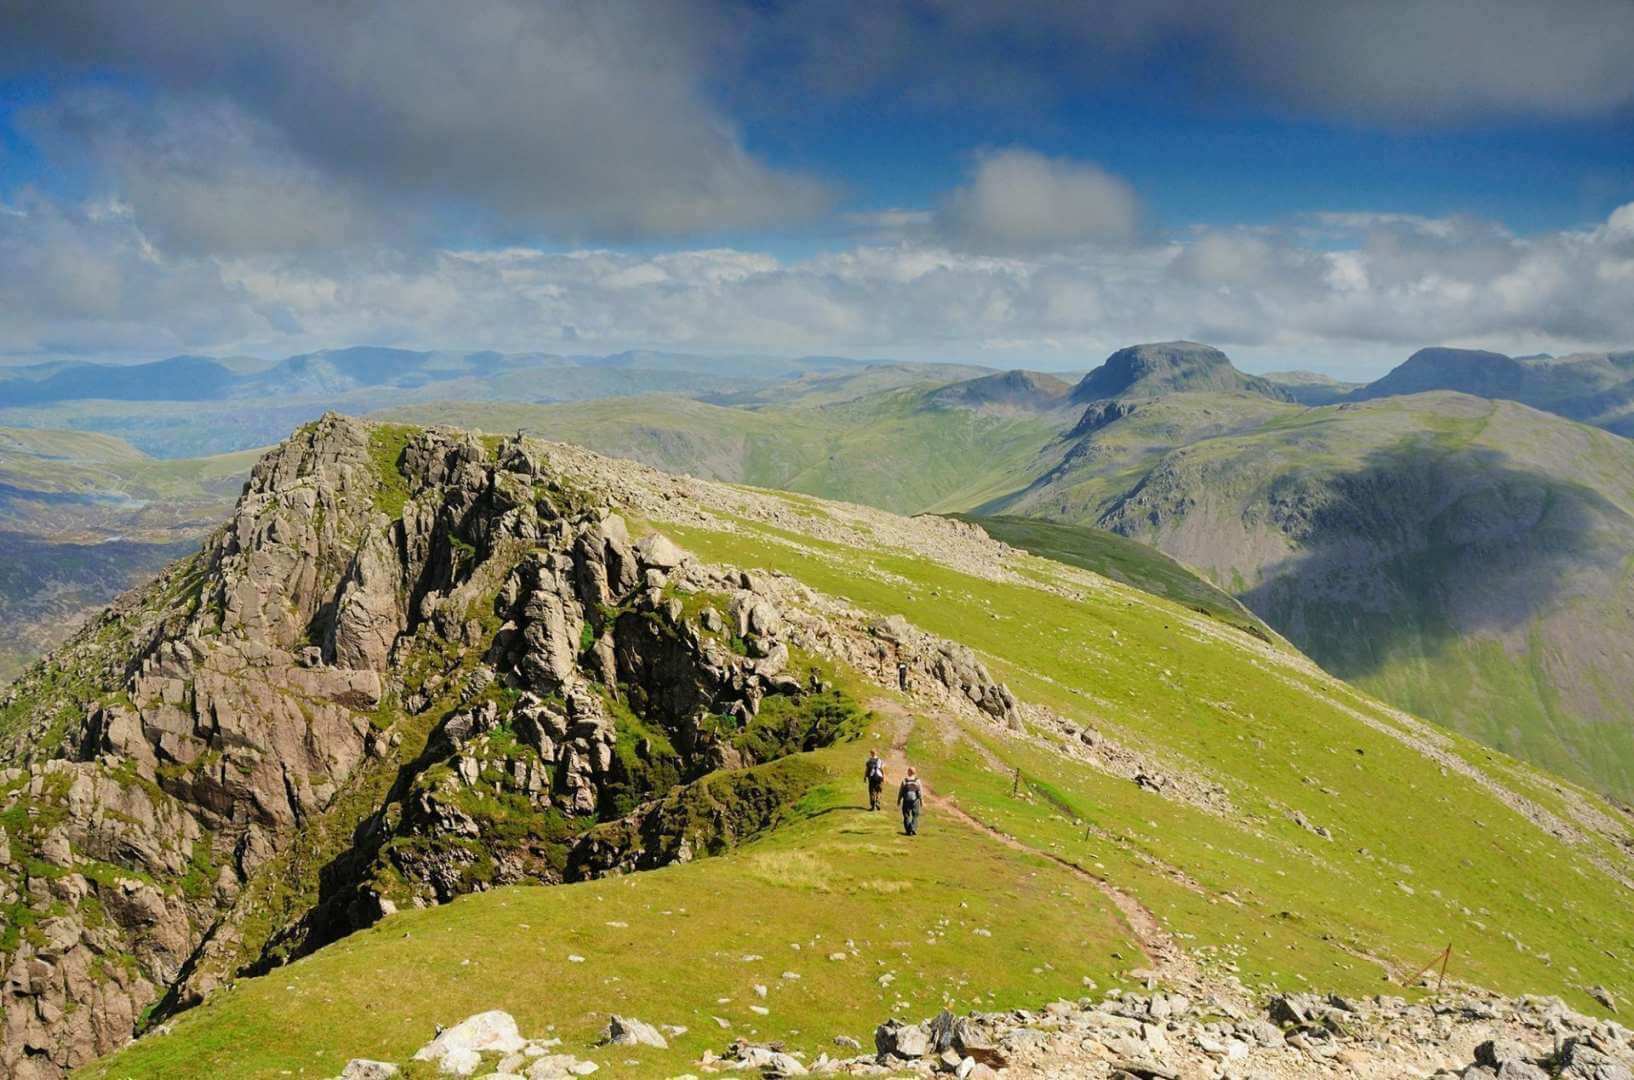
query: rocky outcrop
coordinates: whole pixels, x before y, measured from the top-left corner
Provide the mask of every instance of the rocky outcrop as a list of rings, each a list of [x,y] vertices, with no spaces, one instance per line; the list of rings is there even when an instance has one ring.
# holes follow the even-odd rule
[[[1012,727],[1020,727],[1020,717],[1016,700],[1007,686],[993,678],[986,666],[969,647],[932,636],[913,628],[901,615],[874,620],[870,630],[882,644],[881,659],[887,654],[898,663],[906,666],[910,682],[928,679],[975,706],[983,713]]]
[[[1335,1075],[1418,1080],[1545,1080],[1549,1077],[1606,1080],[1634,1075],[1634,1043],[1627,1028],[1578,1015],[1555,999],[1445,996],[1420,1004],[1385,996],[1362,999],[1310,993],[1274,995],[1252,1008],[1207,991],[1198,997],[1155,989],[1145,992],[1110,991],[1105,997],[1053,1002],[1040,1009],[955,1016],[947,1011],[915,1024],[893,1019],[876,1028],[874,1055],[798,1064],[810,1074],[877,1075],[881,1066],[922,1075],[1037,1077],[1184,1078],[1288,1078]],[[706,1062],[748,1063],[756,1058],[755,1049],[734,1045],[723,1060],[707,1054]]]
[[[701,567],[665,536],[633,538],[621,517],[553,471],[536,444],[372,425],[330,416],[307,427],[256,465],[232,520],[193,557],[121,602],[18,682],[0,704],[0,897],[8,916],[0,942],[1,1072],[21,1078],[54,1077],[124,1043],[140,1021],[196,1001],[239,971],[262,970],[408,904],[433,904],[495,884],[639,869],[716,850],[771,824],[811,778],[797,769],[749,769],[845,733],[855,709],[808,689],[785,638],[785,613],[747,577]]]

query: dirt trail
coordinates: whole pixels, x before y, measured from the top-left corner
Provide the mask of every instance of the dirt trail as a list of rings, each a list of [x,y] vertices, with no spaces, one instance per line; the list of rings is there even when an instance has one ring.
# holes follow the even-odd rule
[[[1200,985],[1205,981],[1203,972],[1149,909],[1131,894],[1118,887],[1108,879],[1064,857],[1030,845],[979,820],[957,805],[951,796],[939,795],[926,778],[921,777],[927,806],[1011,849],[1047,858],[1101,891],[1119,911],[1129,931],[1160,981],[1168,985],[1185,984]],[[897,702],[877,698],[868,704],[872,710],[893,720],[894,727],[888,759],[899,777],[907,766],[906,746],[914,718]]]

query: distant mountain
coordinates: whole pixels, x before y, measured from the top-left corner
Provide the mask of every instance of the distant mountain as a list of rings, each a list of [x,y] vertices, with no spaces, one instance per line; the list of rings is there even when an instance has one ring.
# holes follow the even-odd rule
[[[1172,341],[1132,346],[1116,351],[1098,368],[1087,374],[1072,392],[1072,400],[1080,404],[1110,398],[1155,397],[1167,394],[1194,391],[1237,392],[1255,394],[1277,400],[1289,401],[1293,398],[1286,389],[1263,378],[1246,375],[1235,368],[1225,353],[1212,347],[1188,341]]]
[[[194,401],[213,400],[225,396],[241,377],[209,357],[177,356],[168,359],[136,365],[114,365],[85,363],[43,365],[30,368],[12,369],[0,378],[0,405],[23,405],[91,398],[130,401]]]
[[[210,459],[157,461],[119,440],[90,433],[0,428],[0,683],[11,678],[36,656],[65,638],[86,616],[195,546],[206,525],[232,505],[255,453]]]
[[[837,369],[817,369],[774,382],[756,383],[724,393],[698,395],[703,399],[717,405],[751,406],[814,406],[839,404],[887,391],[911,388],[939,388],[954,382],[981,377],[991,373],[991,369],[972,365],[882,362]]]
[[[1575,354],[1557,358],[1546,354],[1517,358],[1487,351],[1438,347],[1421,349],[1385,376],[1350,395],[1355,401],[1448,389],[1493,399],[1513,400],[1627,435],[1634,435],[1634,351]]]
[[[401,413],[407,419],[546,433],[667,468],[911,511],[969,511],[1099,527],[1141,541],[1195,569],[1330,669],[1406,708],[1630,798],[1634,796],[1634,734],[1625,702],[1634,697],[1634,582],[1621,570],[1634,546],[1634,444],[1546,412],[1446,391],[1304,407],[1287,388],[1237,372],[1222,352],[1204,346],[1164,344],[1120,350],[1067,396],[1095,399],[1056,408],[1061,380],[1022,373],[991,373],[938,386],[894,387],[838,401],[736,410],[658,398],[547,407],[429,405]]]
[[[1511,402],[1435,391],[1302,411],[1292,406],[1259,415],[1214,395],[1179,394],[1149,403],[1074,441],[1058,467],[989,509],[1089,524],[1153,545],[1224,588],[1329,670],[1409,710],[1624,796],[1634,798],[1634,731],[1626,704],[1634,698],[1634,580],[1627,572],[1634,541],[1634,444],[1611,434]]]
[[[931,404],[982,410],[1040,412],[1072,405],[1073,385],[1055,376],[1045,373],[1020,370],[1012,370],[957,383],[931,395]]]
[[[235,451],[265,444],[333,408],[362,413],[436,400],[551,402],[662,393],[709,399],[767,394],[765,400],[779,401],[772,389],[789,384],[810,384],[883,370],[882,366],[839,357],[717,356],[634,350],[609,356],[411,350],[360,346],[311,352],[274,361],[186,356],[143,364],[55,363],[0,368],[0,426],[93,430],[121,438],[158,457],[187,457]],[[896,382],[951,381],[927,369]],[[791,387],[791,395],[805,394],[807,385]],[[961,376],[985,369],[958,368]]]
[[[765,383],[825,373],[851,372],[868,366],[867,362],[836,357],[710,356],[635,350],[606,356],[565,356],[543,353],[417,351],[366,345],[301,354],[270,363],[237,356],[226,360],[197,356],[180,356],[138,365],[87,363],[31,365],[0,371],[0,407],[86,400],[215,401],[274,395],[282,397],[331,397],[369,388],[416,389],[439,383],[494,380],[520,373],[539,375],[572,371],[644,373],[671,380],[645,389],[674,389],[674,376],[706,376],[706,382],[727,378]]]

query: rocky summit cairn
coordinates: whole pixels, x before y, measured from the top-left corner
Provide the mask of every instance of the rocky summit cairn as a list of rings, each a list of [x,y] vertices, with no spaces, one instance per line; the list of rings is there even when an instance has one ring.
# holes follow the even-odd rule
[[[813,673],[796,671],[789,609],[753,576],[703,565],[661,534],[634,539],[607,491],[585,491],[551,465],[544,443],[374,425],[330,415],[304,428],[256,464],[232,519],[194,555],[120,601],[12,686],[0,707],[0,900],[17,913],[0,948],[0,1073],[21,1080],[57,1077],[126,1042],[139,1026],[195,1002],[238,974],[261,972],[399,910],[518,880],[551,883],[656,866],[722,848],[768,827],[817,775],[809,768],[738,771],[840,738],[860,712]],[[942,661],[970,701],[1002,702],[962,656]],[[708,800],[686,796],[711,774]],[[761,716],[771,698],[782,698],[775,722]]]

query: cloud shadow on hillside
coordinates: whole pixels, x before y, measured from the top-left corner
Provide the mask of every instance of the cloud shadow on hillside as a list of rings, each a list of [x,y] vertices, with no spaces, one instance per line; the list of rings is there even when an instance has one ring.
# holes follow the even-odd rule
[[[1304,485],[1295,473],[1275,481],[1266,510],[1284,532],[1304,541],[1300,551],[1266,568],[1259,585],[1239,594],[1241,600],[1331,672],[1348,680],[1377,673],[1394,654],[1432,654],[1466,634],[1495,635],[1517,630],[1606,574],[1615,580],[1622,560],[1634,546],[1634,518],[1593,488],[1529,471],[1500,452],[1482,448],[1461,450],[1452,455],[1392,449],[1371,453],[1361,468]]]

